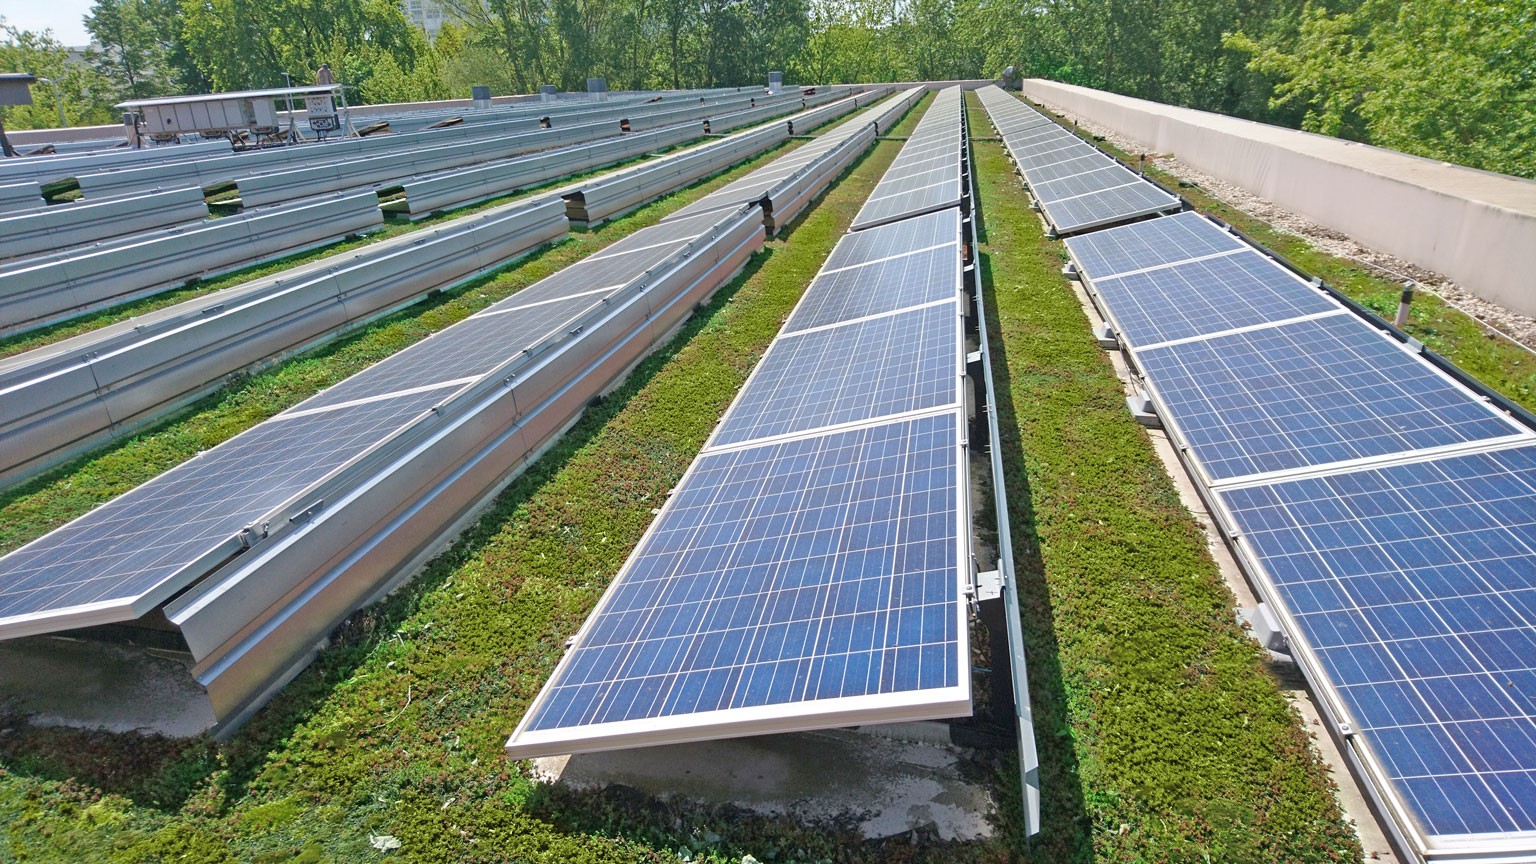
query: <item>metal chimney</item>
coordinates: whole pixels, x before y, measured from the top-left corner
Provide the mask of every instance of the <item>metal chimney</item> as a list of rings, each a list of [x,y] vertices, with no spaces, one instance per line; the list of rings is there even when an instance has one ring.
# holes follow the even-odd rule
[[[587,81],[587,89],[589,93],[589,98],[593,101],[606,101],[608,89],[606,79],[604,78],[589,78]]]
[[[558,89],[556,85],[545,84],[540,86],[540,102],[552,102],[556,101],[556,96]]]
[[[474,108],[479,109],[488,109],[492,107],[492,99],[490,87],[485,85],[476,85],[472,87],[472,99]]]
[[[770,95],[778,95],[782,89],[783,71],[770,71],[768,78],[768,91]]]

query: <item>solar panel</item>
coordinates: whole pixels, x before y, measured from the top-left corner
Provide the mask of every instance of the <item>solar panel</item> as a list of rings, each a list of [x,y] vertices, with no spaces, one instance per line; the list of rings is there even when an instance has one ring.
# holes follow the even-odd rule
[[[1024,155],[1016,156],[1015,160],[1020,170],[1028,176],[1029,172],[1093,154],[1093,149],[1072,134],[1063,131],[1034,146]]]
[[[960,411],[949,410],[937,415],[747,448],[706,453],[694,464],[586,624],[507,745],[513,757],[767,732],[788,728],[948,716],[969,712],[968,647],[960,594],[964,551],[958,541],[962,504]]]
[[[1131,346],[1142,348],[1166,341],[1210,335],[1237,328],[1339,310],[1336,301],[1256,251],[1242,251],[1229,256],[1193,260],[1113,278],[1095,280],[1090,285],[1105,305],[1117,330]]]
[[[958,247],[961,240],[961,218],[958,210],[944,210],[844,236],[837,244],[824,264],[821,273],[837,270],[946,245]]]
[[[1524,431],[1459,384],[1355,316],[1341,309],[1337,315],[1282,324],[1136,352],[1137,363],[1160,398],[1160,416],[1176,429],[1209,481],[1507,437]]]
[[[235,538],[249,523],[271,512],[352,459],[404,429],[432,407],[536,343],[565,333],[574,320],[720,220],[709,216],[649,227],[320,393],[0,559],[0,630],[32,627],[40,620],[95,622],[132,619],[148,611],[241,549]]]
[[[1030,131],[1048,129],[1056,130],[1060,128],[1053,120],[1034,112],[1027,113],[1021,112],[1011,116],[1003,112],[993,113],[992,118],[1000,134],[1020,136],[1027,135]]]
[[[815,279],[785,326],[785,332],[795,332],[942,300],[953,297],[961,266],[958,247],[942,247],[888,259],[857,268],[825,273]],[[879,290],[871,290],[871,286],[879,286]]]
[[[1132,271],[1251,248],[1240,239],[1203,216],[1191,211],[1066,238],[1065,244],[1085,278],[1099,280]]]
[[[960,204],[962,191],[960,182],[963,141],[963,100],[957,87],[939,92],[904,146],[851,224],[855,231]]]
[[[959,166],[957,161],[950,176],[925,186],[879,198],[869,198],[860,212],[863,221],[859,227],[882,224],[914,214],[929,212],[936,209],[953,207],[959,204],[961,199],[961,186],[959,178]]]
[[[663,219],[663,224],[725,209],[734,209],[759,200],[781,182],[845,141],[871,123],[871,118],[903,97],[899,93],[876,104],[873,108],[862,111],[801,147],[695,201]]]
[[[1042,185],[1055,181],[1079,176],[1083,174],[1108,167],[1105,157],[1091,152],[1080,155],[1071,155],[1067,158],[1031,169],[1030,176],[1033,181]]]
[[[968,656],[961,585],[969,570],[961,379],[963,371],[961,216],[954,207],[850,233],[841,240],[778,336],[508,742],[509,754],[523,757],[847,724],[952,716],[969,712]],[[895,198],[912,194],[914,172],[901,173],[893,163]],[[936,109],[953,103],[959,130],[958,95],[935,101]],[[932,165],[932,147],[911,164]],[[957,132],[953,181],[961,174]]]
[[[1244,546],[1287,613],[1304,659],[1326,679],[1328,696],[1411,820],[1426,847],[1448,852],[1495,848],[1502,834],[1536,832],[1536,448],[1530,445],[1220,491]]]
[[[1045,182],[1041,182],[1034,171],[1029,172],[1031,187],[1042,203],[1073,198],[1122,186],[1129,182],[1136,182],[1135,175],[1128,172],[1102,159],[1096,159],[1096,163],[1086,170]],[[1057,163],[1053,168],[1067,163]]]
[[[995,88],[982,88],[980,96],[999,133],[1050,224],[1059,234],[1074,233],[1143,216],[1176,210],[1182,206],[1178,198],[1161,190],[1087,142],[1060,127],[1048,128],[1049,118]]]
[[[237,436],[0,559],[0,625],[18,625],[30,617],[72,610],[82,613],[116,608],[117,619],[138,617],[162,600],[202,573],[182,573],[205,556],[220,549],[243,528],[422,413],[447,394],[434,389],[293,418],[281,415]]]
[[[1178,200],[1149,183],[1138,180],[1132,180],[1124,184],[1061,200],[1041,201],[1041,207],[1059,234],[1078,232],[1124,220],[1169,211],[1181,206]],[[1136,177],[1126,169],[1123,176]]]
[[[720,428],[711,439],[712,448],[957,403],[959,380],[962,375],[959,309],[953,300],[845,325],[784,336],[774,342]],[[959,284],[951,284],[951,297],[958,297]],[[878,282],[865,283],[868,290],[877,290]]]
[[[426,385],[485,374],[547,335],[563,332],[562,325],[594,307],[641,272],[671,256],[720,219],[717,213],[674,223],[663,223],[641,230],[515,294],[455,325],[407,348],[387,362],[370,367],[309,400],[303,407],[310,408],[344,403]]]

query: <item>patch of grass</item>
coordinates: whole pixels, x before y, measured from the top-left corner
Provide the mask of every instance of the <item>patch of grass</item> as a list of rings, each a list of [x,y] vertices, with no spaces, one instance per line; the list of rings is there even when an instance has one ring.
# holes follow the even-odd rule
[[[700,197],[786,151],[781,147],[711,179],[651,204],[594,231],[576,234],[499,271],[446,292],[431,294],[419,302],[354,333],[234,383],[135,436],[72,461],[0,493],[0,553],[10,551],[316,393],[612,243],[659,220],[674,209]]]
[[[974,150],[985,239],[979,259],[993,321],[1002,439],[1042,768],[1044,830],[1033,846],[1030,861],[1199,861],[1288,862],[1359,860],[1361,849],[1335,803],[1333,785],[1297,715],[1262,665],[1259,648],[1233,621],[1233,600],[1207,550],[1204,536],[1178,495],[1144,432],[1127,415],[1120,383],[1094,341],[1076,295],[1060,276],[1060,245],[1047,240],[999,144],[977,143]]]
[[[1536,412],[1536,356],[1488,329],[1482,322],[1425,290],[1415,294],[1405,331],[1498,393],[1527,409]],[[1276,228],[1219,199],[1198,186],[1181,186],[1178,176],[1150,164],[1146,167],[1146,175],[1185,196],[1198,210],[1221,219],[1306,272],[1321,278],[1329,285],[1386,321],[1394,320],[1402,291],[1400,283],[1370,270],[1359,263],[1321,251],[1304,238]],[[1132,167],[1140,167],[1139,154],[1129,153],[1104,140],[1094,143]]]

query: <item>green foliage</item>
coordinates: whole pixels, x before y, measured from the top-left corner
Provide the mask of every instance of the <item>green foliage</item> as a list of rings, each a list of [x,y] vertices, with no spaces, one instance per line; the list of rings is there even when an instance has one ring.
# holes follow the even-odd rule
[[[390,75],[389,64],[402,71],[414,70],[417,55],[425,48],[424,34],[409,25],[398,3],[391,0],[182,0],[183,34],[189,50],[216,89],[227,90],[283,86],[288,72],[294,84],[311,83],[321,63],[330,63],[338,80],[365,90],[381,67]]]
[[[1278,80],[1271,106],[1304,110],[1303,128],[1470,166],[1536,178],[1536,5],[1488,0],[1418,0],[1412,3],[1367,0],[1351,11],[1331,14],[1323,7],[1308,5],[1301,14],[1299,32],[1294,39],[1259,39],[1242,32],[1228,36],[1227,45],[1251,57],[1250,68]]]
[[[182,35],[179,0],[96,0],[84,24],[93,37],[93,47],[86,57],[93,68],[116,85],[116,98],[120,100],[152,97],[185,90],[207,90],[210,84],[192,62]]]
[[[0,15],[0,70],[31,73],[54,83],[40,81],[32,86],[33,105],[0,107],[0,122],[11,131],[58,127],[61,105],[65,122],[71,125],[87,125],[111,122],[110,106],[115,99],[113,84],[90,66],[71,62],[65,47],[48,32],[36,33],[6,25]]]

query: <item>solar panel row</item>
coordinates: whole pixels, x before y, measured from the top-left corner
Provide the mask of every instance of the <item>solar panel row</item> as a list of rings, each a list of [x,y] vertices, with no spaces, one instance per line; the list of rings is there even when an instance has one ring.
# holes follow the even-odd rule
[[[228,554],[229,544],[248,530],[260,535],[262,518],[343,466],[387,442],[447,400],[504,363],[551,340],[566,339],[575,323],[648,269],[676,253],[719,223],[723,214],[706,214],[645,229],[422,341],[287,410],[0,559],[0,635],[138,617],[205,574]]]
[[[1497,441],[1530,432],[1389,335],[1349,312],[1339,301],[1202,216],[1184,213],[1068,238],[1069,249],[1160,402],[1166,424],[1189,449],[1206,482],[1221,483],[1282,471],[1301,470],[1428,449]]]
[[[957,87],[938,91],[932,104],[923,116],[905,145],[854,219],[852,229],[856,231],[961,204],[961,164],[964,154],[964,116],[962,91]]]
[[[1004,143],[1048,221],[1059,235],[1069,235],[1147,215],[1178,210],[1181,202],[1039,112],[993,85],[977,91]]]
[[[961,592],[969,573],[965,412],[960,398],[964,366],[961,215],[952,207],[849,233],[839,242],[694,463],[614,581],[508,742],[508,753],[519,758],[828,726],[954,716],[970,710],[967,635]],[[906,147],[923,147],[916,134]]]
[[[1222,489],[1217,496],[1240,536],[1240,546],[1262,574],[1284,612],[1294,642],[1323,676],[1335,714],[1365,750],[1388,788],[1394,814],[1413,830],[1422,856],[1474,860],[1528,860],[1536,847],[1536,447],[1528,444]]]
[[[861,112],[783,157],[717,190],[668,216],[664,221],[672,221],[689,218],[702,213],[738,208],[746,204],[760,200],[778,185],[815,163],[870,125],[872,121],[871,114],[878,114],[882,106],[901,98],[898,94],[882,102],[871,111]]]
[[[1278,607],[1298,653],[1342,730],[1356,742],[1383,799],[1422,857],[1484,860],[1536,850],[1536,434],[1422,357],[1206,218],[1185,213],[1068,238],[1070,254],[1134,358],[1165,424],[1185,450],[1265,594]]]

